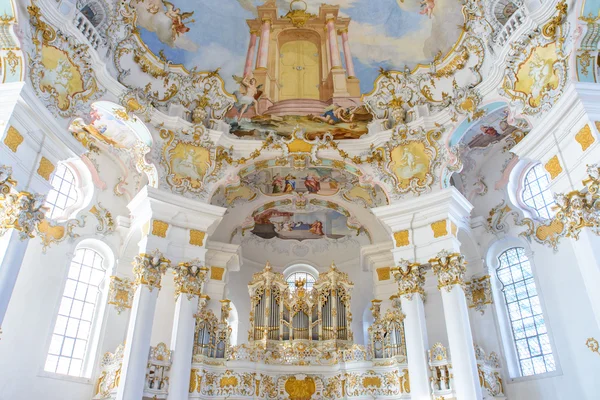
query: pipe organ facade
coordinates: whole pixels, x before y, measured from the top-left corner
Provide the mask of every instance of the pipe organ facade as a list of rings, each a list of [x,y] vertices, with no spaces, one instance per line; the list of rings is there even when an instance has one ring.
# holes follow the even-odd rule
[[[299,340],[319,343],[328,348],[349,347],[353,342],[353,334],[350,326],[352,319],[350,308],[353,284],[348,278],[348,274],[339,271],[333,264],[328,272],[320,274],[312,288],[307,288],[304,280],[297,280],[292,287],[285,280],[283,274],[275,272],[268,263],[264,270],[254,275],[248,286],[251,302],[249,341],[261,344],[265,347],[283,342],[293,342]]]

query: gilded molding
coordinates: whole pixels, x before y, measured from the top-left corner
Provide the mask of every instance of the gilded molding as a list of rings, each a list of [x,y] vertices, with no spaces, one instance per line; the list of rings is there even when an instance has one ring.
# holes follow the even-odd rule
[[[118,314],[120,314],[126,309],[130,309],[132,306],[135,289],[135,283],[126,278],[119,278],[116,276],[110,276],[110,280],[108,296],[108,304],[113,305],[115,308]]]
[[[173,269],[175,286],[175,295],[176,299],[180,294],[186,294],[189,300],[194,296],[200,296],[202,291],[203,285],[207,280],[208,276],[207,274],[209,269],[203,266],[200,260],[196,259],[191,261],[179,263],[178,267]]]
[[[464,275],[466,271],[466,262],[464,256],[459,253],[450,253],[443,249],[436,257],[429,260],[429,263],[432,265],[434,273],[438,276],[438,289],[445,288],[449,293],[454,285],[459,285],[464,286]]]
[[[485,312],[486,306],[493,303],[492,291],[491,286],[490,276],[487,275],[480,278],[476,278],[465,283],[465,294],[469,308],[473,308],[480,312],[483,316]]]
[[[396,247],[402,247],[410,245],[409,232],[408,230],[404,230],[402,231],[394,232],[393,236],[395,241]]]
[[[206,232],[201,231],[192,229],[191,231],[190,229],[190,235],[189,244],[202,247],[204,245],[204,241],[206,234]]]
[[[116,228],[112,215],[107,209],[102,206],[100,202],[98,204],[91,207],[89,211],[92,214],[97,218],[98,222],[98,226],[96,227],[96,231],[102,234],[106,234],[114,232]]]
[[[589,350],[599,355],[600,355],[600,346],[599,341],[592,337],[587,339],[586,344]]]
[[[563,172],[563,169],[561,165],[557,155],[555,155],[546,163],[544,167],[549,174],[551,179],[554,180],[559,174]]]
[[[50,180],[51,175],[55,169],[55,166],[47,158],[42,156],[40,160],[39,165],[37,171],[37,173],[47,181],[51,181]]]
[[[162,275],[170,265],[170,260],[164,258],[161,252],[157,249],[150,254],[142,253],[136,256],[133,262],[133,272],[135,276],[135,285],[147,285],[151,291],[155,288],[160,289]]]
[[[77,227],[81,228],[85,226],[86,217],[81,215],[78,219],[72,219],[58,223],[45,218],[36,225],[36,232],[41,240],[42,242],[42,250],[44,254],[50,245],[55,243],[59,243],[67,239],[74,239],[81,236],[73,231]]]
[[[45,209],[44,204],[45,196],[41,195],[35,195],[28,192],[21,192],[14,194],[8,194],[1,199],[0,208],[0,236],[3,236],[9,229],[13,228],[21,232],[19,234],[21,240],[33,238],[36,227],[45,217]]]
[[[405,296],[410,300],[412,300],[414,294],[424,295],[425,273],[425,268],[417,263],[411,263],[407,260],[400,260],[398,263],[398,267],[393,270],[394,276],[398,284],[400,296]]]
[[[586,151],[595,141],[595,139],[592,133],[590,126],[587,124],[575,135],[575,140],[581,145],[582,151]]]
[[[211,266],[210,268],[211,270],[210,279],[217,280],[222,280],[224,275],[225,270],[223,267]]]
[[[14,153],[16,153],[19,146],[24,140],[23,136],[19,132],[17,129],[12,126],[9,126],[7,133],[4,139],[4,144]]]
[[[169,224],[165,222],[158,220],[153,220],[152,223],[152,235],[159,237],[165,238],[169,227]]]
[[[433,232],[435,238],[443,237],[448,235],[447,220],[442,220],[434,222],[430,225]]]

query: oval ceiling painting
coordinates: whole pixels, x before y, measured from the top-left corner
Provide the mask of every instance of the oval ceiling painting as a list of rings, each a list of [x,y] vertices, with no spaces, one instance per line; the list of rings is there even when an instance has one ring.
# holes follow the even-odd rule
[[[152,144],[152,138],[150,133],[144,124],[137,116],[128,114],[124,107],[107,101],[100,101],[95,103],[91,106],[92,110],[90,114],[92,122],[87,128],[96,136],[100,139],[116,147],[123,148],[132,148],[140,141],[151,148]]]
[[[357,138],[368,132],[367,126],[372,117],[361,101],[361,95],[372,91],[380,70],[403,70],[432,60],[448,53],[461,36],[464,19],[461,2],[457,0],[330,0],[247,0],[134,0],[129,4],[136,12],[136,22],[141,41],[156,55],[172,64],[179,64],[190,70],[217,71],[224,81],[226,90],[235,97],[235,106],[226,114],[232,133],[240,137],[263,137],[266,131],[275,131],[284,135],[298,125],[316,136],[329,132],[337,139]]]

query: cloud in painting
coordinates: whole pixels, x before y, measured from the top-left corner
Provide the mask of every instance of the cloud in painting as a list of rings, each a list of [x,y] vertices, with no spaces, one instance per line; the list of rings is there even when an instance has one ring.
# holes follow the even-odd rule
[[[184,64],[192,66],[198,66],[199,70],[213,71],[220,67],[219,75],[224,79],[227,91],[231,93],[238,89],[237,85],[231,75],[242,75],[245,62],[245,56],[234,53],[227,48],[216,43],[212,43],[201,47],[199,51],[190,56],[188,60]]]
[[[464,17],[462,13],[462,7],[457,5],[455,0],[436,0],[433,13],[431,35],[425,42],[424,47],[424,53],[427,58],[432,58],[437,52],[441,51],[446,54],[456,42],[460,35],[459,25],[464,24]]]
[[[155,33],[161,42],[171,47],[191,51],[196,51],[199,46],[183,34],[178,35],[174,38],[172,29],[173,23],[171,18],[165,14],[164,6],[161,0],[145,0],[134,4],[137,12],[137,24],[149,31]]]

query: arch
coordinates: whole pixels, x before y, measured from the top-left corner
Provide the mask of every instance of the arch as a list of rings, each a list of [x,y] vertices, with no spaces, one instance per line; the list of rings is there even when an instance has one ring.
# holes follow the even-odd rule
[[[525,184],[525,179],[532,169],[541,164],[525,160],[519,160],[515,166],[512,169],[509,175],[507,190],[508,197],[511,203],[517,207],[528,217],[538,220],[542,219],[546,221],[546,218],[541,216],[537,210],[529,204],[526,203],[523,197],[523,193],[526,189]],[[549,213],[550,219],[553,215],[550,210]],[[546,190],[551,190],[547,188]]]
[[[289,275],[290,275],[296,272],[307,272],[311,274],[316,278],[319,276],[319,272],[317,268],[310,264],[306,262],[293,262],[284,267],[283,274],[286,280]]]
[[[456,128],[450,137],[449,142],[449,146],[454,146],[461,142],[461,141],[470,129],[476,125],[481,123],[481,121],[470,121],[466,117],[461,124]],[[495,102],[485,105],[481,107],[487,114],[489,114],[502,109],[508,107],[508,103],[500,101],[502,102]]]
[[[239,327],[239,315],[236,307],[234,303],[230,301],[229,305],[231,309],[227,321],[228,324],[231,329],[230,340],[230,346],[234,346],[238,344]]]

